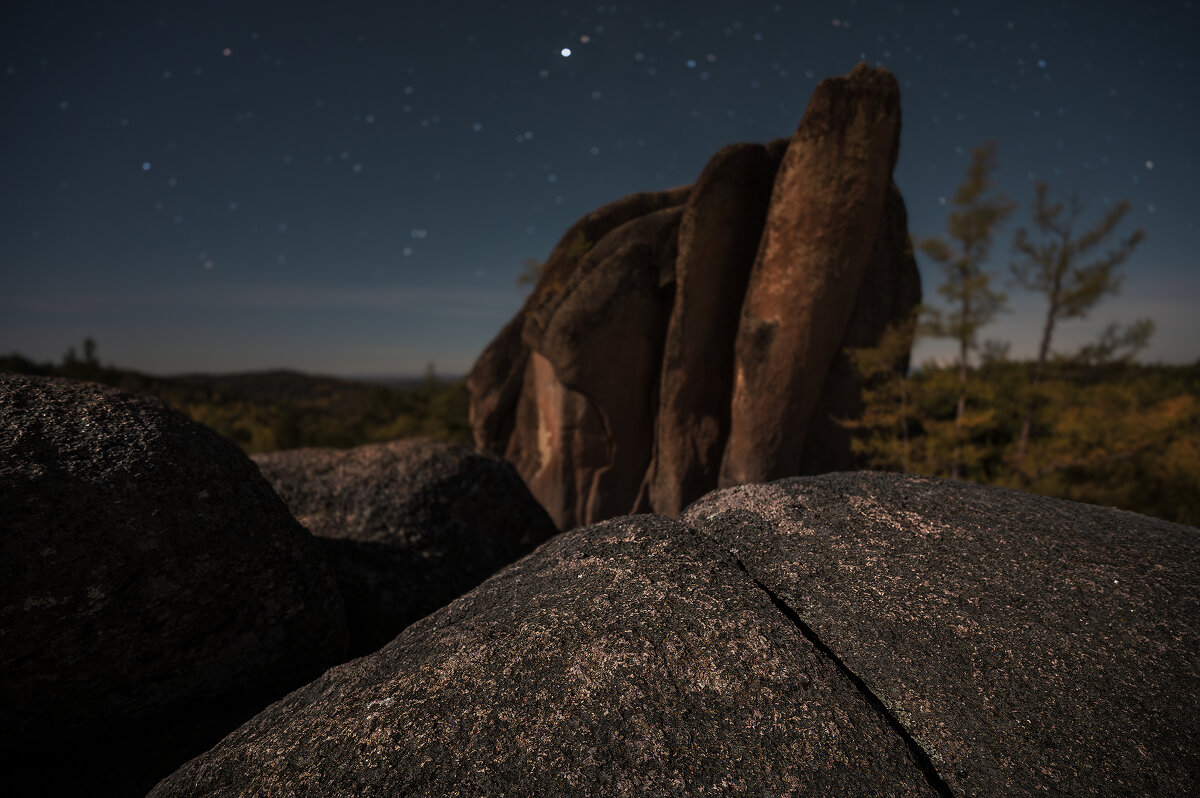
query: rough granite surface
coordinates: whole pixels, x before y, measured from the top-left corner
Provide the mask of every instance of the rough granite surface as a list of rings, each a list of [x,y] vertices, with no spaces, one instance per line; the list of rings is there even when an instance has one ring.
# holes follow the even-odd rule
[[[952,481],[902,475],[859,472],[831,474],[728,489],[709,494],[688,508],[680,519],[716,541],[803,620],[909,731],[955,795],[1192,795],[1200,782],[1200,530],[1126,512]]]
[[[409,796],[662,796],[937,795],[906,743],[881,713],[736,564],[710,541],[662,516],[633,516],[562,533],[441,610],[413,624],[379,652],[338,667],[272,706],[158,785],[152,796],[404,795]]]
[[[523,556],[558,531],[521,480],[513,466],[499,458],[464,447],[428,440],[406,440],[362,446],[347,450],[311,448],[256,455],[252,459],[292,511],[323,545],[344,600],[353,656],[376,651],[408,625],[461,595],[503,566]]]
[[[321,550],[240,450],[214,432],[159,403],[92,383],[0,373],[0,766],[10,795],[137,795],[267,705],[342,660],[347,638],[341,600]]]

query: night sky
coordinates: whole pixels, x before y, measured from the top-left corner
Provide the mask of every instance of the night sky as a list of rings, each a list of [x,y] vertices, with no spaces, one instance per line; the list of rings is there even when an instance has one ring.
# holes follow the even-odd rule
[[[870,2],[446,3],[74,3],[9,1],[0,12],[0,168],[4,187],[0,229],[0,350],[52,361],[90,334],[104,362],[161,374],[279,368],[343,375],[415,375],[431,360],[442,375],[462,374],[523,300],[514,280],[528,258],[544,259],[565,229],[582,214],[627,194],[692,183],[710,155],[726,144],[791,136],[819,79],[847,73],[860,61],[890,68],[902,87],[903,132],[895,179],[907,203],[913,237],[938,234],[974,147],[991,138],[998,142],[997,187],[1023,206],[1000,234],[991,265],[1006,277],[1013,231],[1027,222],[1034,180],[1045,180],[1062,195],[1077,187],[1090,206],[1083,222],[1098,220],[1107,204],[1128,198],[1134,207],[1118,232],[1144,228],[1150,237],[1125,264],[1125,287],[1084,322],[1068,322],[1057,341],[1064,349],[1094,334],[1108,321],[1153,316],[1159,329],[1144,361],[1192,362],[1200,355],[1197,170],[1197,9],[1194,2]],[[1012,341],[1017,357],[1031,354],[1043,305],[1012,286],[1015,309],[982,336]],[[919,257],[927,300],[942,277]],[[948,351],[947,344],[920,343],[918,360]]]

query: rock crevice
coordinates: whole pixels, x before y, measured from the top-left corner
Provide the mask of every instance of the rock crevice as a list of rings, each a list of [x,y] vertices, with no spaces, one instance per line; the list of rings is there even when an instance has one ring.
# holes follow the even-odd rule
[[[846,677],[869,705],[882,716],[889,726],[903,741],[934,792],[943,798],[954,798],[954,794],[939,774],[929,755],[887,706],[869,687],[816,633],[799,615],[778,596],[750,573],[740,558],[735,558],[736,565],[758,588],[765,593],[774,605],[792,624],[796,626],[804,637]]]

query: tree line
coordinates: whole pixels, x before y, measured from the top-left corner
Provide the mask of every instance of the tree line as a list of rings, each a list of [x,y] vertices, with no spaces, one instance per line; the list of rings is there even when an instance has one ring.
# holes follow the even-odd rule
[[[1122,508],[1200,526],[1200,359],[1190,367],[1148,366],[1133,362],[1155,332],[1152,318],[1108,325],[1097,339],[1069,353],[1056,350],[1052,343],[1063,322],[1086,317],[1105,297],[1117,294],[1123,278],[1119,268],[1146,238],[1144,230],[1117,237],[1117,228],[1130,209],[1128,201],[1114,204],[1089,226],[1082,223],[1086,208],[1078,193],[1056,202],[1046,182],[1036,182],[1028,225],[1015,230],[1008,284],[1038,295],[1045,302],[1037,351],[1032,360],[1011,360],[1007,343],[981,339],[981,332],[1008,305],[996,272],[985,270],[997,232],[1018,205],[994,190],[995,142],[976,148],[964,180],[953,197],[944,235],[921,239],[916,248],[941,268],[940,304],[920,304],[911,316],[889,327],[875,347],[847,350],[865,384],[862,416],[840,421],[854,432],[853,448],[869,467],[968,480]],[[952,340],[957,354],[949,365],[927,364],[909,374],[908,354],[914,341],[923,336]]]
[[[464,380],[443,380],[429,366],[421,383],[407,388],[280,372],[266,372],[248,375],[160,377],[100,364],[97,343],[91,338],[84,340],[82,358],[74,347],[67,350],[60,363],[38,363],[16,353],[0,356],[0,371],[67,378],[107,384],[135,394],[156,398],[231,440],[248,454],[304,447],[349,447],[404,438],[423,437],[469,445],[473,442],[468,421],[469,396]]]

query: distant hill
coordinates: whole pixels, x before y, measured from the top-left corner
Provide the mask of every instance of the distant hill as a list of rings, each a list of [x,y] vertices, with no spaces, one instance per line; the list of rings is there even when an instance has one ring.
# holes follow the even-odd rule
[[[273,402],[310,402],[330,399],[349,392],[361,392],[379,384],[334,377],[311,375],[291,370],[270,370],[266,371],[222,374],[187,374],[175,375],[166,379],[182,384]],[[420,387],[420,379],[414,379],[411,387]]]
[[[64,359],[63,364],[39,363],[15,353],[0,357],[0,371],[100,382],[133,393],[157,398],[237,443],[247,454],[310,446],[349,447],[371,442],[423,436],[458,443],[471,443],[465,380],[450,381],[435,377],[398,377],[363,381],[282,370],[225,374],[186,374],[164,377],[103,365],[97,360]]]
[[[421,387],[427,383],[429,376],[399,376],[377,375],[354,375],[344,378],[356,382],[378,384],[400,389],[412,389]],[[438,375],[436,379],[441,382],[448,383],[455,383],[466,379],[466,374],[462,375]]]

